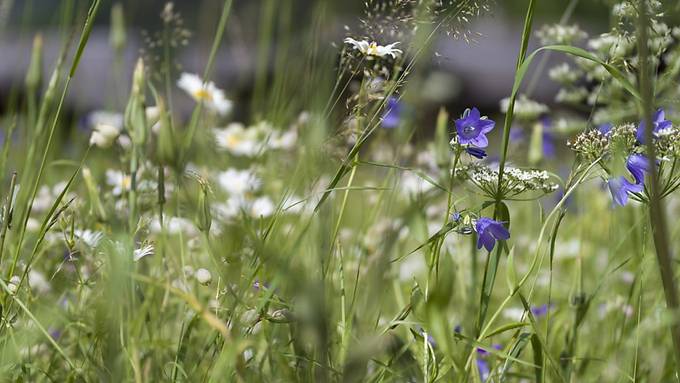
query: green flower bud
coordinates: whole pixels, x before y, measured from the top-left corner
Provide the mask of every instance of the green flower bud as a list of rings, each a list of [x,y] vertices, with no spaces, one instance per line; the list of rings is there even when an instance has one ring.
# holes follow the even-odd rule
[[[528,160],[530,164],[535,165],[539,163],[543,158],[543,124],[539,123],[535,123],[533,127],[531,136],[530,141],[530,145],[528,155]]]
[[[135,145],[139,146],[143,146],[146,141],[148,127],[147,129],[145,102],[145,70],[143,60],[140,58],[137,63],[133,76],[132,88],[131,93],[125,113],[125,125]]]
[[[435,137],[435,158],[438,165],[443,168],[448,167],[450,161],[451,155],[448,127],[448,114],[444,108],[440,108],[437,119]]]
[[[126,29],[125,25],[123,9],[122,4],[117,3],[112,6],[111,12],[111,26],[109,39],[112,47],[115,51],[120,52],[124,49],[126,41]]]
[[[26,86],[30,92],[35,92],[40,87],[40,83],[42,79],[43,59],[43,40],[41,34],[37,34],[34,39],[31,59],[25,80]]]
[[[198,181],[201,188],[198,199],[198,206],[196,216],[196,220],[198,229],[206,233],[211,229],[212,220],[209,196],[210,190],[209,185],[207,181],[199,178]]]

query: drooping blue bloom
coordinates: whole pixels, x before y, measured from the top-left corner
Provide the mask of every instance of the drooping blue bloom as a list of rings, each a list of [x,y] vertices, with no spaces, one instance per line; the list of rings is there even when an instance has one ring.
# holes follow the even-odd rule
[[[628,158],[626,162],[626,166],[629,171],[633,176],[637,184],[644,184],[644,177],[645,173],[650,171],[650,164],[648,159],[646,156],[639,154],[631,154]]]
[[[556,151],[554,141],[554,137],[551,120],[548,116],[543,116],[540,120],[543,128],[542,133],[542,147],[543,155],[547,158],[554,158]]]
[[[510,238],[510,232],[504,227],[502,223],[486,217],[482,217],[477,220],[475,228],[478,234],[477,248],[481,249],[483,245],[489,253],[493,249],[497,240],[506,240]]]
[[[509,137],[510,141],[514,143],[517,142],[517,143],[524,142],[525,140],[525,135],[522,128],[516,126],[512,126],[510,130]]]
[[[609,179],[608,184],[611,193],[613,198],[614,202],[620,206],[626,206],[628,199],[628,193],[638,193],[643,191],[643,184],[634,184],[628,181],[623,175],[617,178],[613,178]]]
[[[627,158],[626,167],[633,177],[636,183],[632,183],[622,176],[610,179],[608,183],[609,188],[615,203],[623,207],[627,202],[629,193],[639,193],[643,191],[644,187],[644,181],[645,173],[649,172],[651,167],[648,158],[640,154],[632,154]]]
[[[476,158],[480,159],[484,159],[487,155],[486,151],[480,148],[469,146],[464,150],[468,153],[468,154]]]
[[[461,118],[456,120],[455,122],[459,143],[473,145],[480,148],[484,148],[489,145],[486,133],[490,132],[495,127],[495,122],[482,116],[477,108],[466,109],[466,110]]]
[[[652,133],[655,134],[660,130],[665,129],[671,127],[672,123],[671,121],[665,119],[665,113],[663,108],[659,108],[653,116],[652,122],[653,126],[652,129]],[[646,125],[644,120],[639,123],[636,135],[637,141],[645,145]]]
[[[552,305],[544,304],[543,305],[531,307],[530,309],[533,316],[537,318],[540,317],[545,316],[552,307]]]
[[[418,331],[420,335],[424,337],[426,334],[427,336],[427,341],[431,347],[436,347],[436,342],[432,336],[428,333],[426,333],[425,329],[420,326],[418,326]]]
[[[478,369],[481,381],[484,382],[489,378],[490,373],[490,369],[489,365],[487,361],[482,359],[477,359],[476,362]]]
[[[457,212],[457,211],[453,213],[451,217],[453,222],[459,222],[461,218],[461,216],[460,212]]]
[[[387,99],[385,107],[385,112],[383,116],[382,123],[382,127],[389,129],[392,129],[398,127],[401,121],[402,113],[402,107],[401,103],[397,97],[391,96]]]

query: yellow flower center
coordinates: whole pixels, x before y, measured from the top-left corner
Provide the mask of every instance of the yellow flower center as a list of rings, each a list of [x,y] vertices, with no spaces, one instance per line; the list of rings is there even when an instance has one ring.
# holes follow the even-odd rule
[[[367,54],[372,55],[377,55],[378,53],[378,46],[376,42],[372,42],[369,46],[368,51],[367,49]]]
[[[212,94],[205,89],[203,88],[202,88],[193,93],[194,96],[197,100],[210,101],[213,99]]]
[[[241,138],[235,135],[229,135],[226,141],[227,147],[232,148],[236,146],[242,141]]]

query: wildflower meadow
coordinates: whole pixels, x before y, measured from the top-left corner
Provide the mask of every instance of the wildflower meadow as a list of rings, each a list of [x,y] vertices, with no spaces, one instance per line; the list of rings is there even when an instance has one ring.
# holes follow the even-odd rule
[[[174,0],[0,0],[0,382],[680,382],[680,299],[678,295],[680,187],[680,12],[677,2],[653,0]]]

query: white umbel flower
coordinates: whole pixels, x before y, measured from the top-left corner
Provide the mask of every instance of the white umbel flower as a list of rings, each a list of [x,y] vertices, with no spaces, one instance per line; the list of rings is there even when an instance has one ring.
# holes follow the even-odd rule
[[[357,40],[348,37],[343,41],[347,44],[351,45],[354,49],[358,50],[363,54],[368,57],[381,57],[389,56],[393,58],[399,57],[404,51],[401,50],[394,47],[400,43],[398,42],[392,43],[385,46],[379,45],[374,41],[370,42],[366,40]]]
[[[226,98],[224,92],[220,89],[218,89],[212,81],[205,83],[197,74],[182,73],[177,83],[178,87],[187,92],[196,102],[202,102],[208,108],[222,115],[228,114],[231,110],[233,105],[231,100]]]

